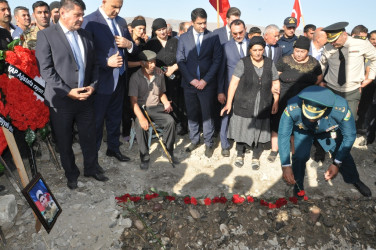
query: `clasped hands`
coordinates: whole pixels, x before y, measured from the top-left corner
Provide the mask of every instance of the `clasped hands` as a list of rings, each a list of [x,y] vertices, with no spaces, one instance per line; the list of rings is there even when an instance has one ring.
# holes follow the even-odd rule
[[[191,81],[190,84],[196,88],[200,90],[203,90],[207,84],[207,82],[205,80],[201,79],[202,80],[195,79]]]
[[[286,182],[287,183],[292,185],[296,183],[292,169],[292,167],[290,166],[288,167],[282,167],[283,174],[283,178]],[[339,171],[339,168],[333,164],[331,164],[328,168],[324,175],[326,181],[330,180],[334,178],[335,178]]]
[[[68,97],[69,97],[74,100],[78,100],[82,101],[87,100],[90,95],[94,92],[94,88],[90,86],[86,86],[88,87],[75,88],[71,89],[69,93],[68,92]]]

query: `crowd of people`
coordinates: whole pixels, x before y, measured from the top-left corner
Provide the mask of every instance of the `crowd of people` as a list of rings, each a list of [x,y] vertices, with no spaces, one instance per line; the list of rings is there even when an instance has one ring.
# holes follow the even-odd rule
[[[262,31],[257,27],[251,27],[248,32],[245,24],[241,19],[241,11],[234,6],[229,9],[226,16],[226,25],[211,32],[207,28],[207,13],[203,8],[197,8],[191,11],[191,21],[179,23],[179,32],[174,32],[164,18],[158,18],[153,21],[150,35],[146,33],[146,22],[144,16],[136,16],[130,24],[118,15],[123,5],[123,0],[104,0],[95,12],[84,15],[86,7],[82,0],[64,0],[48,4],[42,1],[35,2],[32,7],[35,23],[32,24],[28,7],[19,6],[14,9],[16,26],[11,23],[12,16],[8,1],[0,0],[0,49],[4,49],[10,41],[22,37],[22,46],[35,50],[40,73],[46,83],[45,102],[50,109],[50,122],[67,180],[67,186],[71,189],[77,188],[77,180],[80,173],[76,165],[72,147],[72,133],[76,124],[84,160],[84,175],[100,181],[106,181],[105,171],[98,163],[98,152],[102,144],[104,127],[107,134],[107,156],[125,162],[131,160],[120,151],[120,136],[129,139],[133,125],[140,151],[141,169],[147,170],[150,165],[148,138],[149,121],[145,115],[145,110],[157,126],[163,130],[163,141],[174,163],[179,163],[179,158],[174,156],[174,144],[177,135],[189,134],[190,143],[185,149],[188,154],[200,145],[200,135],[202,131],[206,157],[210,158],[214,150],[214,137],[219,133],[222,157],[230,157],[231,140],[235,142],[237,155],[234,165],[238,167],[245,165],[244,154],[252,150],[251,167],[256,170],[260,169],[260,155],[270,142],[271,148],[267,161],[274,162],[280,152],[284,179],[295,186],[295,194],[303,188],[304,170],[312,143],[316,146],[315,161],[324,161],[326,152],[330,151],[333,161],[326,174],[327,179],[334,178],[339,170],[364,196],[371,196],[371,191],[360,179],[350,153],[354,141],[355,121],[359,132],[366,132],[365,144],[372,143],[375,137],[376,121],[374,98],[376,66],[376,31],[369,32],[363,25],[356,26],[349,35],[344,28],[349,24],[343,21],[320,29],[311,23],[304,26],[304,35],[296,37],[297,20],[293,17],[284,18],[282,30],[276,24],[270,24]]]

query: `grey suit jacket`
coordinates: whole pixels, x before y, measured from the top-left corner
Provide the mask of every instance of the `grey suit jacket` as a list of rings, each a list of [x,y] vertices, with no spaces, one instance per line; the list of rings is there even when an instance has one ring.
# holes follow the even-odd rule
[[[45,103],[50,107],[67,107],[71,105],[75,105],[81,101],[73,100],[67,96],[71,89],[78,87],[78,68],[70,45],[59,23],[38,32],[37,35],[36,52],[36,56],[39,70],[42,77],[46,82],[45,97]],[[97,88],[98,78],[98,67],[95,58],[95,51],[92,37],[90,33],[82,29],[78,29],[78,33],[83,43],[85,54],[85,73],[84,86],[91,86],[95,89]]]

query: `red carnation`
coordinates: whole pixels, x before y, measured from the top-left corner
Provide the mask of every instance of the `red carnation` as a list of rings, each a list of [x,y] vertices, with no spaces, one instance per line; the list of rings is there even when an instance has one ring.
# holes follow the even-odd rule
[[[297,197],[291,197],[289,198],[290,202],[291,202],[295,204],[297,204],[298,200],[297,201]]]
[[[130,200],[133,202],[137,202],[141,200],[141,197],[137,196],[132,197],[131,195]]]
[[[224,204],[228,201],[226,197],[222,196],[224,197],[220,197],[219,200],[220,203]]]
[[[7,146],[7,142],[2,129],[0,129],[0,154],[1,156],[3,152]]]
[[[119,202],[117,203],[127,202],[130,197],[130,196],[128,193],[120,197],[115,197],[115,199]]]
[[[184,198],[184,203],[187,204],[191,204],[191,198],[188,196]]]
[[[205,205],[208,205],[206,206],[211,205],[211,201],[212,202],[210,198],[205,198],[204,201]]]
[[[305,191],[303,190],[300,191],[296,194],[299,196],[304,196],[305,195]]]
[[[236,204],[240,204],[244,202],[245,200],[246,199],[242,197],[237,194],[234,194],[232,198],[232,202]]]
[[[251,196],[247,196],[247,201],[251,203],[255,202],[254,201],[254,198]]]
[[[269,203],[268,207],[271,209],[273,209],[277,207],[276,204],[270,203]]]
[[[308,200],[308,196],[305,195],[304,198],[305,202],[306,201]]]
[[[197,205],[197,201],[195,197],[191,197],[191,204],[196,205]]]
[[[176,198],[173,196],[165,196],[166,199],[170,201],[174,201]]]

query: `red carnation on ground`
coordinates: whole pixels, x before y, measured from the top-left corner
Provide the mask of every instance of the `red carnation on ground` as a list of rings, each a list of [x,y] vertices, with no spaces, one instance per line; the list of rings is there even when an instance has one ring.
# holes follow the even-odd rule
[[[234,194],[232,198],[232,202],[236,204],[240,204],[244,202],[245,200],[245,198],[240,196],[241,195],[235,194]]]
[[[188,196],[184,198],[184,203],[187,204],[191,204],[191,198]]]
[[[251,196],[247,196],[247,201],[251,203],[255,202],[254,201],[254,198]]]
[[[204,202],[206,206],[211,205],[211,201],[212,202],[210,198],[206,198],[205,197]]]
[[[297,197],[289,197],[290,202],[291,202],[295,204],[299,203],[298,202]]]
[[[174,201],[176,198],[173,196],[165,196],[166,199],[170,201]]]
[[[197,201],[195,197],[191,197],[191,204],[196,205],[197,205]]]

